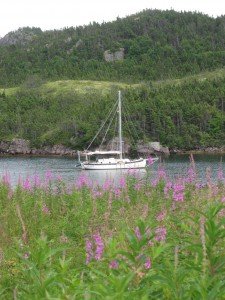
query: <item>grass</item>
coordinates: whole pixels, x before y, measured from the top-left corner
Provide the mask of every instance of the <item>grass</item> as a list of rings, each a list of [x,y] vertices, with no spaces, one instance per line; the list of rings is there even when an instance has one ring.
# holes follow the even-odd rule
[[[97,91],[101,91],[103,94],[107,94],[109,92],[113,89],[133,87],[134,88],[145,84],[144,82],[140,83],[132,84],[117,82],[102,81],[80,80],[60,80],[58,81],[42,83],[37,89],[38,92],[45,95],[50,94],[56,97],[63,95],[75,93],[87,94],[91,92]],[[168,85],[177,85],[185,83],[185,82],[195,80],[200,81],[209,80],[213,80],[217,78],[221,78],[225,76],[225,68],[220,68],[222,69],[217,69],[213,71],[202,72],[196,75],[187,76],[182,78],[176,79],[169,79],[158,81],[153,81],[152,83],[155,87],[159,86]],[[6,95],[11,96],[17,92],[19,88],[14,86],[13,88],[9,88],[5,89]],[[0,88],[0,94],[5,90]]]
[[[217,183],[212,183],[209,172],[207,176],[207,184],[199,184],[193,163],[186,177],[170,182],[164,170],[160,167],[156,178],[152,178],[150,173],[146,178],[142,178],[135,172],[130,173],[125,177],[121,177],[116,188],[110,181],[106,181],[102,187],[94,186],[84,173],[73,185],[68,186],[58,178],[54,184],[51,172],[47,172],[42,183],[38,177],[28,178],[13,190],[10,186],[8,173],[3,177],[0,187],[0,208],[1,228],[0,255],[1,271],[0,294],[3,299],[177,299],[225,299],[225,257],[224,253],[225,231],[225,191],[224,178],[221,170],[219,170]]]

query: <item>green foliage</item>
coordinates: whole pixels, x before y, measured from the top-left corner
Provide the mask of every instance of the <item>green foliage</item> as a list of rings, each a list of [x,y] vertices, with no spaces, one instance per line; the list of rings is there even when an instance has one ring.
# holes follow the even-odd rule
[[[137,189],[138,178],[125,179],[126,184],[118,193],[114,188],[102,189],[98,187],[100,193],[96,196],[96,190],[86,184],[84,175],[82,175],[83,188],[78,184],[68,192],[63,182],[51,183],[44,189],[39,186],[26,188],[20,185],[12,192],[8,182],[0,184],[1,226],[0,257],[1,271],[0,294],[3,299],[15,298],[20,299],[87,299],[223,299],[225,295],[225,284],[224,279],[225,269],[224,242],[225,238],[224,227],[225,222],[224,191],[224,184],[199,188],[194,182],[185,184],[184,201],[174,201],[172,193],[164,194],[165,180],[161,179],[154,187],[149,184],[149,178],[143,179],[141,187]],[[104,245],[103,251],[99,259],[93,257],[89,264],[85,263],[85,239],[91,239],[96,231],[100,235]],[[92,254],[97,248],[91,247]]]
[[[42,32],[39,28],[21,28],[17,31],[8,34],[9,42],[0,41],[0,86],[9,86],[21,84],[31,75],[37,75],[48,80],[69,79],[111,80],[130,81],[134,82],[141,81],[158,80],[182,77],[188,74],[196,74],[202,71],[224,67],[225,54],[224,49],[224,17],[213,18],[199,13],[152,10],[145,10],[139,13],[111,22],[99,24],[95,22],[89,25]],[[124,47],[125,55],[125,60],[108,63],[104,59],[104,51],[108,50],[114,52]]]
[[[123,134],[134,146],[139,140],[150,141],[158,141],[172,148],[184,148],[189,149],[223,145],[225,129],[225,120],[224,101],[225,93],[224,86],[225,76],[215,79],[211,78],[205,80],[189,79],[176,84],[167,82],[159,84],[153,82],[150,86],[142,84],[129,86],[125,84],[104,82],[78,81],[43,82],[36,76],[27,81],[21,87],[13,90],[9,89],[3,90],[0,94],[1,109],[0,124],[1,128],[0,135],[0,140],[9,140],[13,137],[18,137],[30,140],[32,146],[39,147],[47,145],[62,144],[78,149],[84,149],[95,135],[117,98],[118,89],[122,89],[123,101]],[[106,138],[106,142],[115,136],[115,126],[111,126],[111,130]],[[99,146],[101,138],[92,147]]]

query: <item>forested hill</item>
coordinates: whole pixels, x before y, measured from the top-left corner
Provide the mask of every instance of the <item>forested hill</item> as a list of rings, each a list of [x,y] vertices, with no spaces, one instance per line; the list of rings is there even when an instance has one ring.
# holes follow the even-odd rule
[[[34,74],[48,80],[69,79],[80,79],[103,80],[131,82],[159,80],[170,78],[178,78],[188,75],[196,74],[203,71],[224,67],[225,63],[225,17],[212,18],[206,15],[199,13],[152,10],[143,10],[145,11],[123,18],[118,18],[114,21],[101,24],[95,23],[85,26],[43,32],[38,28],[23,28],[11,33],[0,39],[0,87],[6,87],[20,84],[30,76]]]

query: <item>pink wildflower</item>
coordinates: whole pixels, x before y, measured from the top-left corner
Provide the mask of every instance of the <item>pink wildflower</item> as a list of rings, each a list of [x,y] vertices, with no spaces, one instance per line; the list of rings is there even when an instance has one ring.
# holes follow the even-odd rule
[[[158,227],[157,229],[156,227],[155,234],[155,239],[158,241],[165,241],[166,237],[167,231],[165,227]]]
[[[142,237],[140,231],[139,227],[137,226],[134,231],[136,236],[138,240],[141,240]]]
[[[88,239],[86,239],[86,264],[88,264],[91,260],[93,257],[93,247],[92,242]]]
[[[94,190],[92,193],[93,198],[95,198],[96,199],[101,197],[102,196],[102,192],[98,190]]]
[[[119,188],[115,188],[114,190],[114,194],[116,198],[119,198],[121,194],[121,190]]]
[[[193,183],[196,179],[196,173],[195,168],[191,167],[188,169],[187,175],[188,175],[186,179],[186,182],[189,183]]]
[[[122,187],[122,189],[126,187],[126,179],[123,177],[122,176],[119,180],[119,185],[121,189]]]
[[[41,187],[41,182],[40,177],[36,174],[35,173],[34,180],[34,187],[35,187],[38,188],[36,187]]]
[[[218,170],[217,175],[218,181],[223,182],[225,179],[223,173],[223,172],[221,164]]]
[[[151,268],[151,262],[150,258],[147,258],[147,259],[144,265],[145,269],[148,270]]]
[[[91,187],[91,181],[85,174],[81,174],[81,176],[77,179],[76,184],[77,189],[80,189],[86,186],[87,187]]]
[[[160,222],[160,221],[164,220],[164,219],[166,215],[166,211],[164,210],[162,211],[156,216],[156,220]]]
[[[147,163],[149,166],[153,164],[154,162],[154,160],[150,155],[147,159]]]
[[[50,211],[46,204],[44,203],[42,207],[42,212],[47,215],[50,215]]]
[[[168,181],[167,181],[165,186],[164,189],[164,194],[167,199],[169,197],[169,193],[172,188],[172,182]]]
[[[104,191],[109,191],[111,189],[112,185],[112,181],[109,179],[105,179],[107,180],[103,183],[102,188]]]
[[[3,174],[2,179],[2,183],[5,185],[10,186],[10,180],[11,182],[10,177],[10,175],[8,171],[7,171]]]
[[[221,202],[224,203],[225,201],[225,197],[222,197]]]
[[[47,183],[51,181],[53,179],[53,175],[51,171],[52,170],[47,170],[45,174],[45,179]]]
[[[96,260],[100,260],[102,257],[104,249],[104,244],[101,237],[99,233],[96,234],[95,235],[94,233],[93,238],[95,242],[96,247],[95,252],[95,258]]]
[[[61,182],[63,180],[61,175],[58,174],[56,178],[57,178],[57,181]]]
[[[142,184],[141,183],[137,183],[134,185],[134,189],[138,191],[142,188]]]
[[[29,252],[25,252],[23,256],[24,259],[28,259],[30,257],[30,253]]]
[[[32,189],[31,185],[30,180],[31,179],[27,178],[26,179],[23,183],[23,188],[28,191],[30,191]]]
[[[119,265],[118,261],[116,260],[114,260],[109,263],[109,268],[112,269],[118,269]]]
[[[158,180],[166,179],[167,176],[166,173],[165,169],[161,166],[158,168],[158,173],[157,174]]]
[[[183,183],[178,183],[180,182],[176,183],[175,183],[173,187],[173,200],[177,202],[183,202],[184,200],[184,190],[185,188]]]

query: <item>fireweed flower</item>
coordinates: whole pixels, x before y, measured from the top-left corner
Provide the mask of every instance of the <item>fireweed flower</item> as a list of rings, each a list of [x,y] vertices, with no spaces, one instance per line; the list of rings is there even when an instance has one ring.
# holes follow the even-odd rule
[[[139,227],[137,226],[134,231],[136,236],[138,240],[141,240],[142,237],[140,231]]]
[[[2,179],[2,183],[5,185],[10,186],[10,181],[11,181],[9,172],[7,171],[3,174]]]
[[[95,198],[96,199],[101,197],[102,196],[102,192],[99,190],[93,190],[92,193],[93,198]]]
[[[33,181],[34,185],[34,187],[37,187],[35,188],[40,187],[41,187],[41,182],[40,177],[36,174],[35,173]]]
[[[30,191],[32,189],[30,181],[31,180],[27,177],[23,183],[23,187],[25,190]]]
[[[164,220],[164,219],[166,215],[166,211],[164,210],[162,211],[156,216],[156,220],[159,222],[163,220]]]
[[[145,263],[144,264],[145,269],[148,270],[151,268],[151,262],[150,258],[147,258]]]
[[[187,184],[188,183],[192,183],[195,182],[197,174],[196,176],[196,172],[195,169],[191,166],[188,170],[187,175],[188,175],[186,179]]]
[[[91,180],[84,174],[80,174],[82,175],[77,179],[76,184],[76,188],[79,189],[83,188],[84,187],[88,187],[90,188],[92,184]]]
[[[114,260],[109,263],[109,268],[112,269],[118,269],[119,265],[118,261],[116,260]]]
[[[86,239],[86,264],[90,263],[90,262],[93,257],[93,248],[92,241],[88,239]]]
[[[159,166],[157,174],[158,180],[162,180],[162,179],[166,180],[167,176],[165,169],[161,166]]]
[[[101,237],[99,233],[93,235],[93,239],[95,242],[95,247],[96,245],[95,252],[95,258],[96,260],[100,260],[102,257],[104,249],[104,244]]]
[[[30,257],[30,253],[29,252],[25,252],[23,256],[24,259],[28,259]]]
[[[164,194],[167,199],[169,197],[169,193],[172,188],[172,182],[168,181],[167,181],[165,186],[164,189]]]
[[[61,175],[58,174],[56,177],[57,181],[61,182],[63,180]]]
[[[196,183],[195,187],[197,188],[195,189],[200,189],[204,188],[205,185],[202,183]]]
[[[158,241],[165,241],[166,237],[167,231],[165,227],[157,227],[155,231],[155,239]]]
[[[51,171],[52,170],[47,170],[45,174],[45,179],[47,183],[51,181],[53,179],[53,175]]]
[[[147,159],[147,163],[149,166],[153,164],[154,162],[154,160],[150,155]]]
[[[114,190],[114,194],[116,198],[119,198],[121,194],[121,190],[119,188],[115,188]]]
[[[134,186],[134,188],[137,192],[138,191],[142,188],[142,184],[139,182],[140,183],[136,183]]]
[[[183,183],[181,182],[177,182],[179,183],[175,183],[173,186],[173,200],[177,202],[183,202],[184,200],[184,190],[185,188]]]
[[[122,176],[119,180],[119,185],[121,189],[122,189],[126,187],[126,179],[123,177]]]
[[[46,204],[44,203],[42,207],[42,212],[47,215],[50,215],[50,211]]]
[[[110,179],[106,179],[102,186],[102,190],[105,191],[109,191],[111,188],[113,183],[112,182]]]
[[[223,173],[222,167],[220,165],[218,172],[217,173],[217,177],[219,182],[223,182],[225,179]]]

